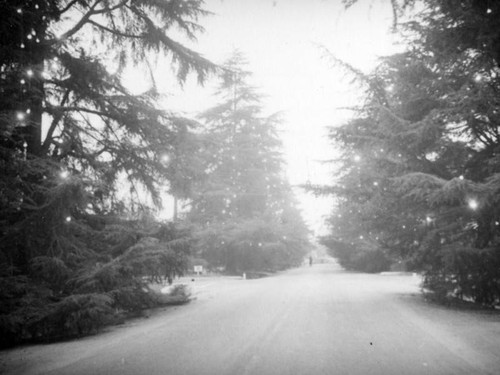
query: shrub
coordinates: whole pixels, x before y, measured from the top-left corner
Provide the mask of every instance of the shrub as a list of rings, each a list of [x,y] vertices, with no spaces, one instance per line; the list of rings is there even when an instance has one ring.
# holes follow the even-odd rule
[[[105,324],[109,324],[113,319],[114,311],[112,308],[113,300],[110,296],[104,294],[90,293],[92,294],[71,295],[57,302],[47,306],[47,308],[37,312],[27,323],[27,330],[31,339],[44,341],[85,335],[94,332]]]
[[[356,246],[345,242],[335,240],[331,238],[323,238],[322,242],[328,249],[330,254],[335,258],[336,258],[341,266],[348,270],[352,270],[371,273],[376,273],[389,270],[392,262],[383,250],[360,245]]]
[[[67,235],[74,235],[75,241],[71,248],[64,247],[58,256],[49,254],[33,256],[24,268],[8,268],[9,261],[0,259],[0,346],[5,347],[28,341],[48,341],[79,336],[95,332],[102,326],[122,319],[124,315],[133,315],[142,310],[169,303],[186,303],[189,299],[188,291],[176,290],[174,294],[163,299],[154,294],[147,284],[151,278],[167,278],[182,274],[186,266],[190,248],[190,234],[171,225],[150,228],[137,222],[120,221],[111,225],[102,225],[98,231],[80,224],[70,224],[66,226]],[[86,242],[81,241],[83,235]]]
[[[429,267],[424,274],[423,288],[427,290],[429,296],[439,301],[446,301],[453,299],[471,300],[479,304],[491,306],[500,303],[500,255],[497,249],[493,248],[486,249],[464,248],[446,247],[440,253],[439,262],[436,263],[435,267]]]
[[[179,305],[188,303],[191,299],[191,292],[188,286],[184,284],[179,284],[173,286],[168,294],[157,294],[156,298],[161,305]]]

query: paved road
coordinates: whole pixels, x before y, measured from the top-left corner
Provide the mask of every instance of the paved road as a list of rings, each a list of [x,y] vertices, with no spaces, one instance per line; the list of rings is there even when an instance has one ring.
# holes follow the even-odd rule
[[[368,275],[343,272],[330,263],[293,270],[270,278],[257,280],[215,279],[194,282],[198,299],[188,305],[155,313],[148,319],[135,321],[100,335],[66,343],[28,347],[0,353],[0,365],[7,374],[143,374],[147,375],[190,374],[196,375],[211,374],[239,375],[244,374],[381,374],[385,375],[436,374],[500,374],[500,318],[496,314],[456,311],[428,305],[418,296],[418,279],[409,275]]]

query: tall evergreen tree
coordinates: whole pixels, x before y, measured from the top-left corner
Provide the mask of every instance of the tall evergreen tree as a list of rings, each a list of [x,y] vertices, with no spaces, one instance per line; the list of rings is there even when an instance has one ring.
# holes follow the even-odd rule
[[[409,260],[413,267],[424,271],[425,286],[441,297],[452,296],[472,299],[479,303],[496,304],[500,297],[498,285],[500,258],[498,250],[499,214],[496,203],[498,199],[498,159],[496,155],[500,140],[498,130],[498,43],[500,32],[497,15],[500,10],[496,2],[468,1],[423,1],[425,6],[413,21],[399,26],[409,39],[409,47],[406,52],[385,58],[371,76],[357,75],[367,88],[367,102],[356,118],[340,128],[332,130],[332,139],[344,146],[343,174],[335,190],[341,197],[339,201],[355,207],[357,238],[372,239],[372,247],[400,259]],[[330,219],[336,228],[330,242],[337,242],[344,234],[337,215]],[[361,247],[351,240],[353,246],[358,252]]]
[[[214,265],[223,267],[230,272],[249,270],[272,270],[289,266],[301,261],[307,238],[306,229],[295,206],[291,189],[285,178],[277,130],[279,115],[263,116],[261,98],[247,81],[251,73],[244,70],[245,61],[242,55],[237,52],[226,62],[217,95],[221,98],[221,103],[203,113],[201,117],[208,132],[205,136],[205,167],[206,177],[196,190],[190,214],[191,220],[200,224],[204,229],[200,232],[203,255]]]
[[[64,0],[1,0],[0,5],[0,216],[0,335],[7,342],[19,339],[78,334],[92,329],[116,311],[133,309],[153,303],[141,276],[174,273],[181,272],[188,248],[188,235],[174,227],[159,227],[150,220],[137,220],[143,197],[148,193],[152,203],[160,204],[159,187],[169,182],[173,194],[181,195],[190,176],[177,174],[183,164],[179,144],[188,147],[191,122],[157,108],[158,94],[154,88],[141,95],[132,95],[122,83],[121,75],[128,66],[144,66],[151,60],[163,54],[181,82],[193,71],[202,82],[215,65],[169,36],[179,32],[192,39],[203,29],[197,24],[198,18],[207,14],[200,0],[98,0],[86,1]],[[141,216],[149,217],[146,209]]]

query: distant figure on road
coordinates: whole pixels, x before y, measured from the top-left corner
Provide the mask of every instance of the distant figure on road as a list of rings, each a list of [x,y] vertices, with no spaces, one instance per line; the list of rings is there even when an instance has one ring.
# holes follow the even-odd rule
[[[313,260],[312,256],[310,256],[309,259],[309,265],[312,266]]]

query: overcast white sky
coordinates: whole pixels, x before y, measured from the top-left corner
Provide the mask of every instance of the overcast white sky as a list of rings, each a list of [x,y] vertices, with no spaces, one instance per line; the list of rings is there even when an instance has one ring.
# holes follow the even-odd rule
[[[333,158],[335,151],[326,138],[327,127],[341,124],[350,114],[341,108],[354,105],[359,94],[342,71],[333,67],[324,59],[318,45],[323,45],[340,58],[367,72],[373,67],[377,57],[389,54],[395,48],[391,46],[391,34],[392,12],[389,0],[359,0],[358,4],[345,11],[340,0],[207,0],[204,7],[215,15],[199,20],[206,30],[191,47],[213,61],[220,63],[227,59],[235,48],[243,52],[249,61],[249,68],[254,74],[254,84],[267,96],[264,103],[269,112],[284,111],[284,121],[282,132],[288,177],[292,184],[302,184],[308,181],[314,184],[325,184],[332,181],[331,168],[317,161]],[[194,79],[188,81],[181,93],[177,92],[168,102],[168,107],[191,114],[207,108],[213,104],[210,87],[202,89],[196,85]],[[318,233],[324,233],[323,219],[330,211],[331,198],[321,199],[300,192],[298,196],[304,216],[311,229]]]

